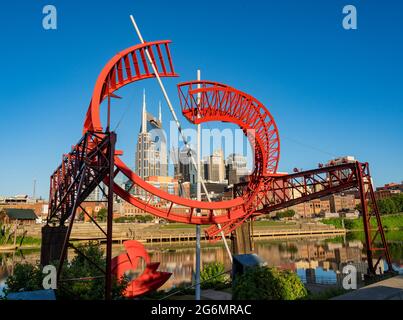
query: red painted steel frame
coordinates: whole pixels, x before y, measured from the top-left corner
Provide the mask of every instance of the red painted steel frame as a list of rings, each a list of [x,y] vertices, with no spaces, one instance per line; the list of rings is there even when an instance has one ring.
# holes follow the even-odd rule
[[[112,277],[111,279],[112,243],[113,187],[112,189],[116,135],[114,132],[92,132],[88,131],[73,148],[71,152],[63,156],[62,163],[51,176],[49,203],[49,210],[47,220],[47,225],[63,225],[68,220],[68,227],[64,239],[60,254],[57,272],[57,280],[62,283],[61,275],[63,264],[67,256],[68,247],[73,247],[78,254],[80,254],[93,263],[105,276],[105,299],[111,299]],[[92,221],[101,231],[104,235],[107,243],[106,250],[106,267],[99,266],[79,250],[70,243],[70,237],[74,222],[77,209],[79,207],[89,216]],[[103,180],[108,188],[108,211],[106,231],[80,206],[90,194]],[[50,250],[46,246],[42,246],[41,250]]]
[[[147,200],[155,196],[163,200],[166,205],[162,207],[136,197],[114,183],[114,192],[126,201],[154,215],[173,221],[197,224],[207,224],[222,223],[242,217],[250,213],[253,200],[262,183],[261,177],[275,174],[277,169],[280,150],[279,134],[274,119],[266,108],[259,101],[247,94],[225,85],[212,82],[204,81],[202,82],[189,82],[178,85],[179,92],[184,115],[192,122],[196,122],[194,115],[197,110],[200,114],[199,122],[216,120],[235,123],[240,126],[248,137],[255,153],[254,167],[249,186],[250,191],[242,196],[232,200],[211,203],[187,199],[167,193],[149,184],[143,180],[127,166],[123,162],[118,155],[115,155],[115,164],[118,170],[146,194]],[[153,77],[147,62],[144,58],[145,49],[148,49],[155,63],[160,77],[176,77],[168,47],[169,41],[155,41],[131,47],[118,54],[108,62],[97,79],[92,98],[84,124],[84,132],[91,130],[102,130],[100,118],[100,105],[105,98],[126,84]],[[158,60],[152,51],[160,52],[163,45],[166,55],[158,54]],[[199,106],[195,102],[195,96],[201,92],[201,102]],[[194,215],[195,209],[201,209],[201,215]],[[184,210],[180,213],[174,210],[179,206]],[[195,91],[195,87],[201,83],[201,88]],[[167,65],[171,66],[168,71]]]
[[[116,279],[120,279],[130,271],[135,271],[139,266],[139,262],[143,259],[146,264],[144,271],[136,278],[130,281],[124,293],[125,297],[132,298],[146,294],[159,288],[169,279],[172,274],[173,273],[157,271],[160,263],[158,262],[151,262],[149,255],[142,244],[134,240],[131,240],[123,242],[126,252],[117,256],[112,259],[112,271]]]
[[[368,164],[356,163],[317,169],[289,175],[276,174],[280,153],[280,143],[278,129],[272,116],[264,105],[251,96],[236,89],[220,83],[208,81],[193,81],[179,84],[178,89],[183,115],[192,123],[215,121],[231,122],[239,126],[248,138],[254,152],[254,168],[248,182],[239,186],[241,190],[234,199],[228,201],[212,202],[203,202],[183,198],[166,193],[144,181],[122,162],[117,152],[114,156],[114,172],[110,167],[107,175],[103,178],[105,182],[113,182],[111,176],[115,177],[119,172],[128,178],[137,188],[142,189],[147,201],[137,198],[114,182],[113,192],[128,202],[154,215],[173,221],[196,224],[222,224],[222,230],[226,233],[231,232],[248,218],[326,195],[358,187],[363,207],[364,229],[366,236],[367,253],[370,273],[374,274],[380,259],[374,265],[372,259],[375,251],[381,251],[391,269],[390,258],[370,179]],[[84,134],[103,130],[100,119],[100,105],[105,98],[113,95],[115,91],[130,83],[154,77],[145,55],[145,50],[148,49],[160,77],[176,77],[169,49],[169,40],[145,43],[131,47],[119,53],[108,62],[97,79],[84,124]],[[62,225],[72,211],[65,209],[73,204],[67,197],[70,191],[60,187],[58,183],[66,177],[65,163],[79,163],[71,160],[71,153],[63,158],[63,163],[51,178],[50,217],[58,219]],[[102,137],[90,140],[87,147],[98,151],[102,141]],[[373,237],[371,233],[370,218],[376,216],[377,230]],[[215,225],[207,231],[212,238],[217,237],[219,231]],[[155,205],[150,201],[155,196],[160,198],[165,207]],[[382,246],[375,247],[375,237],[381,236]],[[181,213],[174,209],[178,207],[185,208]],[[201,209],[201,215],[195,215],[196,209]],[[368,207],[369,202],[373,204],[371,213]],[[87,191],[91,193],[92,185]],[[107,271],[112,269],[110,264]]]
[[[261,177],[264,181],[263,186],[257,194],[252,205],[254,209],[250,214],[238,219],[230,221],[222,225],[220,230],[214,224],[205,230],[207,235],[212,241],[217,241],[220,237],[220,232],[223,231],[227,234],[233,231],[239,226],[248,218],[254,218],[259,215],[266,214],[315,199],[321,198],[326,196],[348,190],[355,189],[359,191],[361,202],[369,270],[369,274],[375,274],[381,258],[385,259],[390,271],[392,270],[392,263],[374,194],[371,179],[368,163],[353,162],[304,171],[288,175],[284,175],[275,177]],[[248,183],[242,183],[235,186],[235,195],[240,196],[249,189]],[[377,226],[372,227],[370,221],[372,217]],[[379,255],[374,263],[375,254]],[[372,210],[369,210],[370,203]]]

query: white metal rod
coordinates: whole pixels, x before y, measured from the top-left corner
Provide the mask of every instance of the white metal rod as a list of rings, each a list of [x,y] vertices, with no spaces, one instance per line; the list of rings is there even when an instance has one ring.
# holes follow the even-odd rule
[[[196,274],[195,279],[196,283],[195,292],[195,300],[201,300],[200,271],[201,273],[201,226],[196,224],[196,269]],[[197,132],[197,144],[196,148],[197,156],[197,172],[200,173],[201,171],[201,124],[196,124]],[[201,201],[201,185],[200,181],[199,174],[197,174],[197,188],[196,193],[198,201]],[[197,95],[197,103],[199,106],[201,97],[200,91]],[[200,81],[201,77],[200,70],[197,70],[197,80]],[[200,84],[198,84],[197,87],[200,88]],[[196,116],[199,117],[199,115]],[[199,213],[196,214],[199,215]]]
[[[163,93],[165,99],[171,112],[177,126],[180,134],[185,145],[190,151],[190,158],[193,165],[197,168],[197,165],[188,143],[184,134],[181,126],[174,110],[171,102],[167,93],[160,77],[147,48],[145,48],[146,55],[154,72],[156,78]],[[132,14],[130,18],[138,36],[141,43],[144,44],[144,40],[138,27]],[[200,181],[206,195],[207,201],[211,202],[205,183],[201,176],[199,171],[197,169],[197,177]],[[224,244],[229,255],[230,260],[232,263],[232,255],[227,243],[225,235],[223,231],[220,231]],[[217,228],[221,229],[221,225],[217,224]]]

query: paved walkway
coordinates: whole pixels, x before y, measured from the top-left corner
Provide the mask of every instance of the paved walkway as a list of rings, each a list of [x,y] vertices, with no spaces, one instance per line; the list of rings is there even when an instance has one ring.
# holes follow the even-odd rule
[[[221,291],[211,290],[213,289],[210,289],[206,290],[202,290],[201,294],[201,298],[203,299],[214,300],[232,300],[232,296],[230,293]]]
[[[333,300],[403,300],[403,275],[400,275],[384,280],[350,292],[346,294],[330,299]]]

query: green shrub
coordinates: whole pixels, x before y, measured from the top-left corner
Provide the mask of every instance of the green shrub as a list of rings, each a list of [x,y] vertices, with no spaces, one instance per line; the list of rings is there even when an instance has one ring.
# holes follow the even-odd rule
[[[215,262],[217,263],[211,263],[204,266],[200,273],[201,287],[203,289],[208,289],[212,288],[215,289],[219,289],[229,286],[229,275],[225,272],[225,268],[223,263]]]
[[[304,299],[309,300],[328,300],[334,297],[342,295],[348,292],[349,291],[342,288],[330,288],[318,293],[309,293],[309,295]]]
[[[250,268],[235,280],[233,292],[233,300],[291,300],[302,299],[307,296],[307,291],[299,277],[294,272],[287,270],[279,270],[275,268],[261,267]]]
[[[115,222],[119,223],[134,222],[138,222],[143,223],[150,222],[154,219],[152,216],[148,215],[135,215],[137,216],[132,216],[115,218],[114,221]]]
[[[58,297],[62,299],[75,300],[73,299],[90,300],[99,300],[104,299],[104,292],[105,280],[103,272],[86,259],[83,255],[77,254],[72,260],[70,264],[64,264],[62,271],[62,279],[73,279],[89,277],[96,277],[96,279],[80,281],[66,281],[62,283],[60,292]],[[86,245],[88,246],[82,245],[77,248],[87,257],[97,265],[104,269],[106,264],[106,259],[103,251],[99,245],[95,244]],[[117,299],[122,297],[124,291],[128,284],[128,279],[124,278],[125,279],[113,279],[112,286],[112,298]]]
[[[107,221],[108,211],[106,208],[101,208],[96,214],[96,221],[100,222],[104,222]]]
[[[39,266],[26,263],[22,263],[20,264],[16,264],[14,268],[14,273],[8,277],[5,283],[7,289],[4,290],[6,295],[11,292],[26,291],[41,290],[43,289],[42,285],[43,275]]]
[[[74,300],[78,299],[83,300],[97,300],[104,299],[104,280],[103,272],[90,262],[82,255],[77,253],[70,263],[64,263],[61,276],[61,280],[71,280],[60,282],[56,291],[57,299]],[[8,277],[6,281],[7,290],[6,295],[10,292],[39,290],[43,289],[42,283],[44,275],[40,266],[24,263],[15,265],[14,275]],[[87,246],[79,246],[78,249],[88,258],[101,268],[105,268],[106,261],[103,250],[97,245],[91,244]],[[128,284],[128,279],[123,278],[121,279],[113,279],[112,286],[112,299],[118,299],[123,297],[123,293]],[[94,279],[78,280],[77,278],[95,277]]]
[[[294,216],[295,215],[295,211],[292,209],[288,209],[288,210],[277,212],[276,215],[277,218],[290,218]]]

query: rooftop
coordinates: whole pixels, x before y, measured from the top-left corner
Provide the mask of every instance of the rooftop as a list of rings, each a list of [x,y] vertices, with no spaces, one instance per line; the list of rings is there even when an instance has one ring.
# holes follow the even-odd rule
[[[5,211],[6,215],[11,219],[24,220],[34,220],[38,218],[32,209],[18,209],[9,208],[5,209]]]

